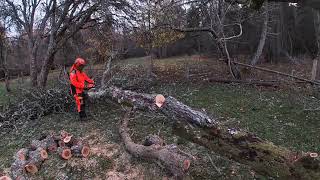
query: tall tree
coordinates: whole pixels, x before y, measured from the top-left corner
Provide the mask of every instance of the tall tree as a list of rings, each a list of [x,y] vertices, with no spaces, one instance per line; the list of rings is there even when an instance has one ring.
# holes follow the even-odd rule
[[[29,56],[30,66],[30,73],[32,86],[37,86],[37,65],[36,67],[37,62],[36,57],[37,59],[37,53],[42,38],[44,34],[48,19],[49,19],[53,3],[54,0],[45,1],[39,0],[21,0],[19,1],[5,0],[8,6],[7,13],[12,19],[16,24],[17,27],[21,27],[26,34],[28,45]],[[40,18],[39,20],[38,18],[42,12],[43,13]],[[44,12],[40,10],[44,8]]]
[[[262,29],[261,34],[260,40],[256,51],[251,61],[251,65],[256,65],[258,62],[263,50],[267,36],[268,24],[269,19],[268,6],[267,2],[265,2],[265,5],[263,13],[264,13],[264,17]]]

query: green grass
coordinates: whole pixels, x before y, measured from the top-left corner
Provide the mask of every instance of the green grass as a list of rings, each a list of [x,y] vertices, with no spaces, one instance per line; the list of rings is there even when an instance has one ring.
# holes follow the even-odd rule
[[[169,86],[165,87],[156,87],[170,95],[175,96],[187,104],[200,109],[203,108],[208,112],[220,119],[220,121],[229,123],[230,127],[234,126],[243,128],[273,142],[278,145],[281,145],[298,150],[309,151],[320,151],[320,136],[319,132],[320,128],[320,111],[308,112],[304,110],[305,106],[311,105],[315,108],[320,106],[320,101],[311,97],[284,91],[262,91],[251,87],[215,84],[216,85],[179,85],[174,88],[174,92]],[[305,104],[301,103],[302,98]]]
[[[320,152],[320,111],[303,111],[306,107],[315,109],[320,107],[320,100],[302,91],[288,90],[263,90],[249,86],[195,83],[178,83],[161,83],[150,88],[148,93],[160,93],[173,96],[190,106],[199,109],[203,109],[223,123],[231,127],[238,127],[245,129],[277,144],[294,150],[316,152]],[[85,177],[89,179],[98,175],[101,176],[112,168],[119,158],[119,154],[125,153],[121,140],[118,134],[118,121],[124,116],[121,108],[115,105],[101,102],[90,105],[90,111],[96,118],[88,122],[80,122],[76,120],[77,116],[73,110],[65,114],[55,114],[44,117],[36,121],[20,126],[15,130],[2,136],[0,147],[0,170],[9,167],[12,162],[12,156],[19,148],[27,146],[30,140],[34,139],[44,131],[53,130],[58,131],[64,129],[71,132],[76,136],[84,137],[92,132],[96,132],[105,138],[98,138],[97,143],[111,143],[118,144],[122,147],[120,153],[111,159],[106,159],[94,155],[90,160],[96,161],[98,166],[85,169],[72,167],[67,163],[66,169],[60,169],[56,166],[65,164],[58,158],[54,158],[45,163],[45,167],[37,177],[44,178],[49,174],[52,179],[57,172],[62,172],[70,177],[77,178]],[[138,113],[129,125],[134,141],[138,143],[143,141],[144,137],[149,134],[158,134],[165,139],[167,143],[176,143],[186,152],[193,154],[199,158],[192,166],[189,179],[254,179],[250,173],[250,168],[236,163],[196,145],[181,139],[173,135],[170,120],[147,113]],[[152,179],[160,179],[168,173],[156,164],[131,157],[130,162],[132,167],[144,166],[143,173]],[[145,59],[137,58],[118,62],[122,68],[130,70],[146,63]],[[177,62],[172,59],[157,60],[157,67],[165,67],[183,66],[184,61],[182,57]],[[0,84],[0,104],[7,104],[9,97],[13,98],[17,95],[7,96],[4,87]],[[208,156],[212,159],[213,163],[221,170],[222,174],[216,172]],[[123,172],[125,168],[125,163],[119,166],[118,172]],[[230,175],[231,170],[236,169],[237,175]],[[49,82],[53,87],[55,74]],[[13,82],[13,86],[18,84]],[[259,178],[266,179],[264,176]]]

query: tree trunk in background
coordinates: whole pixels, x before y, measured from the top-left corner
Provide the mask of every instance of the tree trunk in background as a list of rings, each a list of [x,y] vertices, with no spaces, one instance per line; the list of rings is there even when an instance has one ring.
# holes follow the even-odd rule
[[[111,79],[111,66],[112,62],[116,55],[112,52],[108,59],[105,63],[105,71],[103,73],[101,81],[101,87],[104,87],[108,85],[108,82],[105,81],[109,80],[108,81]]]
[[[7,52],[6,43],[3,37],[0,37],[1,38],[0,41],[1,41],[0,44],[0,67],[3,71],[4,72],[5,84],[6,91],[8,92],[12,91],[10,89],[10,83],[9,78],[10,80],[9,74],[9,70],[7,68]],[[1,33],[0,36],[2,35]]]
[[[38,86],[42,88],[43,88],[47,85],[47,81],[49,72],[50,69],[53,64],[54,60],[55,52],[51,52],[44,61],[42,66],[41,71],[39,75],[39,79]]]
[[[57,4],[56,0],[53,1],[52,14],[50,20],[52,28],[51,32],[50,30],[49,42],[45,58],[42,65],[41,70],[39,77],[39,79],[38,86],[42,88],[43,88],[46,86],[49,72],[50,69],[53,64],[54,60],[55,53],[57,52],[56,41],[57,37],[56,16],[56,8]]]
[[[313,59],[313,64],[311,76],[311,80],[320,80],[320,65],[319,61],[320,53],[320,20],[320,14],[319,10],[317,10],[313,9],[314,19],[314,24],[316,40],[317,49],[317,53],[314,60]]]
[[[266,1],[265,5],[265,9],[264,7],[265,11],[264,20],[263,24],[262,29],[260,40],[256,51],[252,59],[250,64],[252,65],[256,65],[258,62],[263,50],[265,43],[267,35],[268,25],[269,14],[268,11],[268,4]]]
[[[36,87],[37,85],[37,64],[36,59],[38,47],[31,41],[33,40],[29,40],[28,44],[29,48],[29,52],[30,66],[30,78],[32,87]]]

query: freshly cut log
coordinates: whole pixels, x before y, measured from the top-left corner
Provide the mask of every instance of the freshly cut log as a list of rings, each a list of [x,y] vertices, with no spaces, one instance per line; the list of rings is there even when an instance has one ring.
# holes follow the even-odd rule
[[[157,95],[156,95],[155,99],[155,103],[159,108],[162,107],[165,101],[165,97],[163,95],[159,94]]]
[[[27,172],[33,174],[33,175],[37,173],[39,170],[42,163],[43,162],[39,161],[32,160],[30,161],[26,164],[25,168]]]
[[[49,136],[45,139],[41,141],[46,144],[46,148],[48,151],[49,152],[56,152],[57,150],[57,144],[52,136]]]
[[[98,99],[104,97],[109,98],[118,103],[133,107],[136,109],[143,110],[157,111],[162,113],[173,120],[186,121],[191,124],[197,125],[203,127],[212,126],[216,124],[215,119],[211,118],[203,112],[195,110],[184,104],[179,101],[173,97],[170,96],[166,97],[163,103],[163,106],[159,107],[156,104],[156,99],[157,95],[153,94],[147,94],[139,93],[127,90],[123,90],[114,86],[94,92],[94,91],[88,93],[89,98],[94,99]]]
[[[31,150],[33,150],[33,151],[39,148],[46,149],[47,149],[47,147],[46,143],[42,142],[44,141],[36,140],[32,140],[30,146],[31,146]]]
[[[44,160],[48,159],[48,155],[46,150],[40,147],[34,151],[30,151],[29,156],[29,160],[26,164],[25,168],[28,173],[34,174],[38,172]]]
[[[171,96],[166,97],[162,107],[159,108],[155,103],[155,99],[156,95],[139,93],[111,86],[107,88],[94,92],[94,91],[88,93],[90,99],[107,98],[124,105],[143,111],[148,110],[152,112],[160,112],[178,124],[176,128],[175,133],[183,138],[205,147],[228,158],[250,166],[257,173],[281,179],[319,179],[320,175],[320,157],[314,158],[309,155],[306,156],[304,152],[295,152],[281,146],[277,146],[266,140],[264,140],[251,133],[235,128],[225,126],[209,116],[205,112],[195,110],[184,104]],[[132,153],[144,151],[145,146],[130,143],[126,143],[127,150],[133,149]],[[125,142],[128,141],[128,135],[122,135]],[[312,166],[308,166],[306,162],[312,163]],[[155,146],[149,146],[150,148]],[[307,161],[305,160],[307,156]]]
[[[72,157],[72,153],[70,148],[65,146],[63,147],[59,147],[57,150],[58,153],[61,158],[67,160],[71,158]]]
[[[12,165],[11,164],[10,170],[11,174],[10,174],[13,179],[21,179],[21,180],[25,178],[26,173],[25,168],[25,166],[27,162],[23,160],[16,159]]]
[[[83,145],[75,145],[71,147],[71,151],[73,156],[80,157],[82,157],[87,158],[90,154],[90,150],[89,146]]]
[[[24,161],[27,160],[29,151],[27,148],[23,148],[21,149],[14,155],[14,159],[16,160],[20,160]]]
[[[48,154],[46,150],[40,147],[38,148],[34,151],[30,151],[29,154],[29,159],[34,160],[44,161],[44,160],[48,159]]]
[[[128,112],[123,119],[119,130],[125,145],[125,147],[129,153],[136,157],[142,158],[150,160],[158,160],[175,176],[181,178],[185,175],[188,170],[190,166],[191,160],[183,154],[179,154],[179,152],[178,148],[174,145],[161,146],[160,144],[155,144],[148,146],[146,146],[134,143],[129,135],[127,125],[128,127],[128,119],[130,112]]]
[[[0,180],[13,180],[8,176],[2,176],[1,175]]]
[[[64,143],[69,143],[71,141],[72,137],[72,135],[68,135],[62,139]]]

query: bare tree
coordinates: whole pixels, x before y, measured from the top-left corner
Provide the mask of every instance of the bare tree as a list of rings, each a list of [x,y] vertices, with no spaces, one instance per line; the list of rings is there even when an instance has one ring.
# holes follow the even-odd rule
[[[12,91],[10,90],[9,81],[9,71],[7,67],[7,61],[8,47],[8,43],[6,37],[6,31],[5,27],[0,24],[0,70],[3,71],[4,75],[6,91],[8,92]]]
[[[28,47],[30,64],[30,74],[31,78],[32,86],[37,86],[37,69],[36,64],[37,52],[47,24],[48,19],[49,19],[52,7],[53,0],[47,1],[38,0],[34,0],[30,1],[24,0],[18,1],[20,2],[9,0],[5,0],[8,6],[7,12],[15,23],[17,27],[21,27],[26,35],[28,43]],[[44,14],[39,20],[36,16],[40,16],[39,11],[41,5],[44,10]]]
[[[266,1],[263,14],[264,12],[264,17],[262,29],[260,40],[256,51],[251,61],[251,65],[255,65],[257,64],[262,53],[262,51],[264,47],[267,35],[268,25],[269,16],[268,9],[268,5]]]
[[[319,61],[320,53],[320,14],[319,10],[317,10],[313,9],[314,18],[314,22],[315,34],[316,38],[317,52],[313,61],[313,65],[312,70],[311,80],[319,80],[320,78],[320,65]]]
[[[87,24],[91,22],[96,23],[91,17],[97,10],[99,6],[98,2],[92,4],[89,0],[85,1],[77,1],[69,0],[63,1],[58,4],[57,0],[53,0],[52,5],[50,20],[49,41],[48,47],[45,58],[42,64],[41,71],[39,77],[38,85],[41,87],[46,87],[47,79],[50,68],[53,64],[55,55],[60,48],[74,35],[82,29],[93,24]]]

